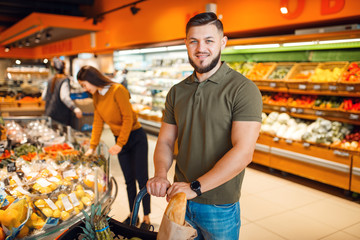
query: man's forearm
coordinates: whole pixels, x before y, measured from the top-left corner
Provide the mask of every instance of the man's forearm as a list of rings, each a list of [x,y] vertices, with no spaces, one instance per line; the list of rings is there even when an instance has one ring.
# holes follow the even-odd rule
[[[173,158],[173,148],[169,144],[158,142],[155,149],[154,156],[155,176],[160,177],[164,177],[166,178],[168,170],[169,170],[172,164]]]

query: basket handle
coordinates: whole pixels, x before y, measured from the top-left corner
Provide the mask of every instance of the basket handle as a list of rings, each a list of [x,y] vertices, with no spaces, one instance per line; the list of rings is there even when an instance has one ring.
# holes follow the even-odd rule
[[[147,193],[147,188],[145,187],[143,187],[139,192],[136,197],[134,203],[134,205],[132,211],[130,215],[130,226],[135,226],[136,224],[136,220],[138,213],[140,205],[140,203],[143,198]]]

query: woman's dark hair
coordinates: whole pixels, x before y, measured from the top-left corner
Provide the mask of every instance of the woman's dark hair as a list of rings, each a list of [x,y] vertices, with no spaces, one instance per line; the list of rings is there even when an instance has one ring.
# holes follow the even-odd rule
[[[95,86],[99,87],[103,87],[115,83],[112,81],[95,68],[91,66],[83,66],[79,71],[77,75],[77,79],[81,81],[86,81],[90,83]]]
[[[223,26],[222,22],[218,19],[216,14],[212,12],[205,12],[196,15],[189,20],[186,26],[186,35],[187,35],[190,28],[196,26],[201,26],[211,24],[215,25],[219,31],[223,33]]]

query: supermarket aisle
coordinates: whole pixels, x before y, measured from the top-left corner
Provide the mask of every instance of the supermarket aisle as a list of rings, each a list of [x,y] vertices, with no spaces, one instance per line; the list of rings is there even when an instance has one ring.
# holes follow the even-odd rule
[[[315,240],[319,239],[324,240],[360,240],[360,204],[290,181],[284,179],[252,168],[247,168],[245,176],[240,203],[241,203],[242,225],[240,236],[240,240]],[[121,221],[125,219],[129,213],[127,199],[125,182],[117,160],[112,158],[111,165],[111,173],[116,179],[119,184],[119,193],[111,212],[112,217]],[[152,212],[150,216],[156,232],[158,230],[162,215],[168,203],[162,198],[152,197],[151,204]],[[153,153],[156,141],[156,137],[148,134],[149,146],[149,171],[151,177],[154,172],[152,161]],[[109,133],[105,131],[103,135],[103,139],[110,147],[114,138],[107,137]],[[142,208],[140,208],[139,215],[142,220]],[[174,168],[172,168],[169,175],[173,176],[173,172]]]

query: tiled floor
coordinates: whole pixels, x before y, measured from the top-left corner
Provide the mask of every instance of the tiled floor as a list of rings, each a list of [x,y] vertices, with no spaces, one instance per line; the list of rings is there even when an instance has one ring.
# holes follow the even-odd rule
[[[289,178],[274,175],[261,170],[248,167],[246,171],[240,203],[241,209],[241,218],[242,224],[240,235],[240,240],[346,240],[360,240],[360,206],[359,202],[346,199],[339,194],[330,194],[325,191],[289,180]],[[116,157],[112,157],[111,162],[111,173],[115,178],[119,186],[119,191],[110,214],[113,218],[122,221],[130,214],[127,199],[125,182]],[[162,216],[167,204],[166,200],[162,198],[151,197],[151,212],[150,216],[156,232],[158,231]],[[154,170],[152,160],[154,150],[156,142],[156,137],[148,134],[149,148],[149,176],[153,176]],[[102,139],[108,146],[112,146],[114,141],[109,130],[105,130]],[[169,179],[172,179],[174,172],[173,166],[169,174]],[[140,207],[139,215],[141,220],[143,215],[142,208]]]

